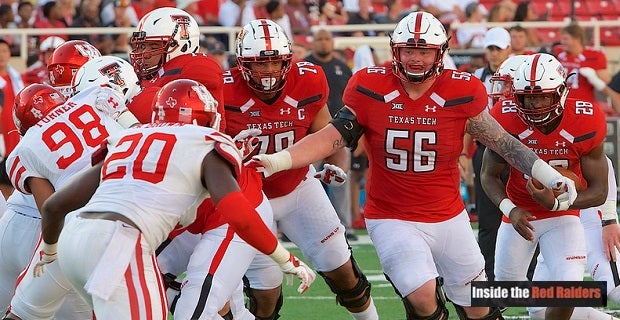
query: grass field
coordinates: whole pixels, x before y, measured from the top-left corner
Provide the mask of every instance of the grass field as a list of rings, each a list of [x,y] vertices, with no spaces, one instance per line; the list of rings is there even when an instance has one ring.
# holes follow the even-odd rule
[[[322,279],[319,276],[310,289],[302,295],[296,292],[297,284],[284,287],[284,305],[281,311],[281,319],[308,320],[329,320],[352,319],[344,309],[336,304],[335,297]],[[384,277],[375,251],[372,245],[361,243],[365,241],[352,242],[355,257],[372,284],[372,295],[378,310],[381,319],[393,320],[405,319],[403,306],[400,300],[389,283]],[[525,308],[516,307],[507,309],[503,316],[512,319],[529,319]],[[452,305],[449,303],[450,319],[458,319]],[[607,307],[612,310],[620,310],[620,306],[616,305]],[[289,248],[297,255],[302,256],[297,248]],[[367,238],[364,232],[358,232],[359,236]]]

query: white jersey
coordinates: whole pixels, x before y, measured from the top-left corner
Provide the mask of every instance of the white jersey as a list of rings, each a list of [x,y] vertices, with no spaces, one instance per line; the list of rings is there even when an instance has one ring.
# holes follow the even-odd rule
[[[114,119],[108,110],[115,109],[103,106],[102,103],[113,105],[124,105],[124,97],[114,90],[106,87],[94,87],[83,91],[51,111],[35,125],[29,128],[7,160],[7,172],[15,188],[22,193],[31,194],[24,182],[29,177],[35,177],[47,179],[57,189],[79,172],[91,166],[91,154],[102,145],[109,134],[118,132],[123,129]]]
[[[165,123],[163,124],[148,124],[138,128],[127,129],[120,135],[111,135],[108,140],[108,151],[101,173],[101,183],[91,200],[82,210],[86,212],[113,212],[121,214],[134,222],[152,248],[157,248],[177,225],[186,226],[195,220],[197,208],[209,194],[202,182],[202,163],[205,156],[214,149],[232,164],[238,175],[242,165],[241,155],[230,137],[213,129],[191,125]]]

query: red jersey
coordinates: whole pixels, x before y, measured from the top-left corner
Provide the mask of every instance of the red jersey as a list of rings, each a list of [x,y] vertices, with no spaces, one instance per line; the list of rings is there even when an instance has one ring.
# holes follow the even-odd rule
[[[589,67],[595,70],[600,70],[607,69],[607,61],[603,52],[599,50],[587,47],[583,51],[582,53],[577,55],[569,54],[565,51],[562,51],[557,54],[557,59],[567,70],[567,74],[571,74],[574,73],[574,75],[568,77],[566,81],[570,90],[568,97],[575,99],[587,101],[596,101],[595,96],[595,90],[586,78],[579,74],[579,69],[583,67]]]
[[[3,106],[5,106],[0,113],[1,121],[1,129],[4,141],[5,155],[6,158],[13,150],[20,141],[20,136],[14,123],[13,116],[13,108],[15,96],[17,94],[13,89],[13,82],[8,74],[1,77],[6,81],[3,91],[4,98],[3,102]]]
[[[226,124],[224,116],[224,106],[222,74],[222,70],[218,62],[212,57],[202,54],[185,54],[176,57],[166,62],[153,79],[146,81],[142,81],[142,86],[146,88],[155,87],[162,87],[171,81],[179,79],[189,79],[197,81],[204,85],[218,102],[218,112],[223,116],[220,125],[220,131],[224,131]],[[152,109],[151,108],[153,96],[156,91],[151,89],[143,91],[132,100],[128,107],[142,123],[149,123],[151,120]]]
[[[40,63],[38,65],[27,69],[22,75],[22,77],[25,86],[36,83],[46,84],[50,84],[50,82],[47,67]]]
[[[530,148],[542,159],[553,166],[561,166],[575,172],[582,180],[582,184],[586,185],[581,170],[580,159],[582,155],[586,154],[603,143],[606,135],[606,123],[605,116],[598,107],[589,102],[572,99],[567,99],[561,122],[555,130],[548,134],[544,134],[537,129],[525,124],[518,116],[513,100],[503,100],[501,107],[494,108],[489,112],[509,133],[516,137],[524,144]],[[529,177],[516,169],[511,167],[506,189],[508,197],[519,207],[526,209],[539,219],[543,219],[563,215],[579,215],[579,209],[558,212],[550,211],[540,205],[532,199],[526,188],[526,184]],[[507,218],[503,217],[504,222],[511,222]]]
[[[387,67],[369,67],[356,72],[347,84],[342,101],[356,113],[358,122],[364,127],[365,145],[369,161],[366,204],[363,216],[368,218],[395,219],[424,222],[440,222],[451,218],[464,211],[464,203],[459,192],[460,176],[457,164],[462,149],[466,121],[486,109],[488,103],[486,89],[480,80],[469,73],[444,69],[429,89],[419,99],[411,99],[403,88],[399,78]]]
[[[292,67],[287,76],[284,87],[275,101],[267,103],[257,98],[254,92],[243,78],[239,68],[235,68],[224,73],[224,93],[226,97],[226,104],[227,134],[234,136],[242,130],[253,128],[262,129],[259,145],[255,151],[261,154],[271,154],[287,148],[307,135],[311,125],[319,111],[325,106],[329,93],[329,88],[322,68],[306,61],[297,61],[292,63]],[[305,177],[308,171],[308,167],[282,171],[264,179],[264,191],[269,199],[286,195],[293,191]]]

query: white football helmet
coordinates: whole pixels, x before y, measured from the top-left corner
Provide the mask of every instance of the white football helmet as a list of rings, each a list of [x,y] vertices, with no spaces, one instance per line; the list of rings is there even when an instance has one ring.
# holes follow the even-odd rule
[[[568,88],[566,84],[566,70],[554,56],[549,54],[542,53],[528,56],[525,62],[517,69],[514,79],[514,94],[516,99],[518,114],[526,124],[540,128],[561,116],[568,93]],[[527,96],[544,96],[549,95],[549,102],[542,105],[525,104],[524,98]]]
[[[112,56],[103,56],[87,62],[79,68],[76,74],[73,78],[72,87],[74,95],[90,87],[97,86],[107,85],[123,94],[128,103],[134,96],[140,92],[140,82],[135,72],[130,63],[118,57]]]
[[[522,64],[528,59],[528,55],[517,55],[510,57],[503,62],[495,73],[490,77],[491,85],[491,91],[489,95],[493,100],[493,105],[500,100],[506,99],[510,99],[514,97],[513,79],[518,68]]]
[[[59,37],[55,36],[49,36],[42,41],[39,47],[39,57],[41,62],[47,67],[48,61],[50,56],[54,50],[65,42],[65,40]]]
[[[395,74],[400,78],[405,81],[416,83],[420,83],[437,76],[443,69],[443,59],[444,55],[448,49],[448,39],[442,23],[431,14],[426,12],[412,12],[399,21],[391,37],[390,44],[392,51],[392,66]],[[430,69],[422,73],[414,73],[407,71],[408,67],[402,64],[399,51],[403,48],[413,48],[436,49],[436,54],[435,61]]]
[[[186,12],[180,9],[169,7],[162,7],[154,10],[148,13],[140,20],[136,30],[132,35],[130,39],[130,43],[132,48],[129,56],[136,73],[141,79],[152,77],[161,67],[166,62],[180,55],[199,52],[199,41],[200,33],[198,25],[194,18]],[[153,64],[147,64],[147,60],[154,56],[158,56],[159,60]],[[155,44],[155,48],[151,47]]]
[[[292,55],[291,43],[281,27],[276,23],[267,19],[258,19],[246,24],[239,33],[236,40],[236,53],[238,65],[248,85],[254,90],[267,93],[276,92],[282,89],[284,85],[286,76],[291,67]],[[252,63],[272,62],[273,61],[281,61],[282,63],[280,70],[259,71],[252,68]]]

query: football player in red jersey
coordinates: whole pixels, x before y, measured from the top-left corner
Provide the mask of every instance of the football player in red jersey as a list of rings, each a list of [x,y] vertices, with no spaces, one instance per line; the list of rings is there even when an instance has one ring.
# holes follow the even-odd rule
[[[154,95],[162,86],[176,79],[191,79],[203,84],[212,94],[218,102],[218,112],[222,115],[224,114],[223,85],[221,78],[222,69],[216,59],[199,52],[199,41],[200,33],[197,23],[191,15],[181,9],[165,7],[154,10],[146,14],[140,21],[130,40],[131,47],[130,60],[145,89],[142,93],[135,97],[133,102],[128,105],[130,109],[142,123],[150,123],[152,112],[149,106]],[[220,124],[220,130],[224,130],[226,125],[223,119]]]
[[[402,299],[408,319],[448,319],[448,312],[439,283],[443,280],[446,295],[455,305],[459,319],[502,319],[499,308],[471,307],[471,281],[485,280],[484,261],[471,228],[465,207],[459,192],[459,174],[457,162],[466,132],[500,154],[519,170],[535,177],[546,186],[565,191],[562,195],[562,204],[569,206],[576,195],[574,183],[561,175],[529,149],[509,134],[485,111],[488,101],[484,85],[469,73],[443,69],[442,59],[448,47],[448,40],[441,22],[427,12],[413,12],[402,19],[395,28],[391,42],[393,57],[392,70],[384,67],[371,67],[358,71],[349,82],[343,98],[346,105],[326,127],[283,151],[273,154],[253,156],[254,165],[268,175],[287,169],[302,167],[346,146],[355,147],[361,135],[369,157],[368,192],[365,213],[366,225],[385,273]]]
[[[587,251],[587,259],[588,267],[593,278],[597,281],[604,281],[608,283],[607,289],[608,299],[616,302],[620,296],[620,289],[614,281],[614,273],[617,280],[617,259],[615,255],[619,253],[615,247],[620,245],[620,229],[617,223],[616,203],[617,197],[617,190],[613,167],[608,157],[608,193],[607,200],[602,206],[582,209],[580,213],[580,219],[585,231],[585,240]],[[505,61],[491,79],[492,83],[492,90],[490,94],[495,102],[494,108],[504,108],[510,110],[515,110],[517,105],[514,95],[513,80],[518,67],[528,59],[528,55],[517,55],[509,58]],[[575,307],[571,319],[597,319],[604,320],[609,319],[609,315],[592,307]],[[539,255],[534,276],[534,280],[551,280],[548,269],[542,255]],[[546,307],[527,307],[531,319],[541,320],[545,319]]]
[[[570,90],[569,94],[569,98],[592,102],[596,101],[595,96],[595,92],[604,90],[611,77],[607,70],[607,60],[605,54],[599,49],[585,46],[586,36],[585,30],[580,26],[576,24],[572,24],[561,29],[561,46],[557,47],[560,49],[555,55],[560,62],[566,69],[569,76],[566,80]]]
[[[500,209],[505,216],[498,232],[495,271],[496,281],[525,281],[529,263],[538,244],[549,272],[549,280],[566,281],[582,281],[586,263],[586,250],[584,230],[579,220],[579,209],[599,206],[605,202],[608,192],[607,174],[608,168],[603,146],[606,133],[605,115],[589,101],[567,99],[569,89],[566,80],[566,70],[556,58],[548,54],[530,55],[517,70],[514,77],[514,94],[516,105],[512,107],[493,108],[490,113],[502,126],[551,165],[564,167],[578,174],[581,179],[587,182],[587,188],[580,190],[572,204],[560,202],[549,189],[536,189],[530,179],[512,166],[505,189],[499,178],[501,172],[511,165],[494,152],[486,151],[481,178],[488,196]],[[569,319],[573,311],[573,307],[547,307],[545,319]]]
[[[321,68],[307,61],[293,61],[290,42],[280,26],[271,20],[259,19],[246,24],[237,37],[236,50],[238,66],[224,73],[224,89],[226,100],[227,133],[233,136],[244,130],[256,128],[262,130],[255,151],[260,154],[269,154],[282,150],[310,133],[317,131],[326,125],[331,118],[326,104],[329,90],[326,78]],[[345,230],[319,180],[314,179],[315,171],[310,165],[286,171],[264,179],[263,189],[273,207],[274,217],[283,233],[297,245],[322,276],[336,296],[338,303],[347,309],[355,319],[379,319],[370,294],[370,284],[353,258],[345,237]],[[247,274],[249,285],[246,292],[250,299],[250,309],[258,319],[276,319],[281,305],[281,286],[282,278],[277,276],[277,269],[258,258]],[[347,153],[342,150],[324,162],[347,168],[349,159]],[[337,175],[334,170],[327,180],[335,182]]]

